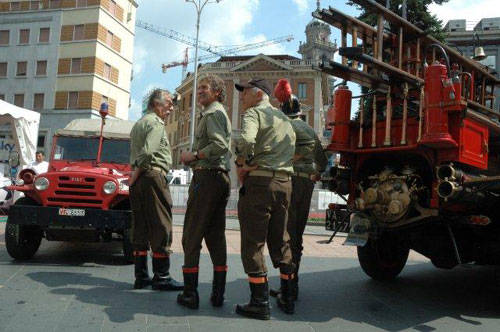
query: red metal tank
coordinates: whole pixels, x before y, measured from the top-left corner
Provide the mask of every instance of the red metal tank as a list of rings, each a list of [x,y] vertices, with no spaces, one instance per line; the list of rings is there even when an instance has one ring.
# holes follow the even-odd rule
[[[452,138],[448,129],[448,112],[443,109],[445,100],[444,91],[453,84],[447,77],[447,69],[445,65],[435,62],[426,69],[425,76],[425,117],[424,115],[425,129],[420,144],[436,147],[452,147],[458,145]]]
[[[345,150],[349,149],[350,133],[349,125],[351,114],[351,107],[352,93],[346,85],[340,85],[334,93],[334,106],[333,110],[334,114],[334,122],[332,138],[330,148],[337,151]]]

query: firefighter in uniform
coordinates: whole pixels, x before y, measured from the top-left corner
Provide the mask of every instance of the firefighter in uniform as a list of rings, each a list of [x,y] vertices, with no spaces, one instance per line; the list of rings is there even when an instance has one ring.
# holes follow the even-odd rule
[[[275,95],[280,102],[282,111],[289,117],[296,136],[295,152],[293,165],[294,169],[294,173],[292,177],[292,190],[291,203],[288,212],[288,220],[287,229],[290,236],[290,244],[292,252],[293,262],[295,266],[295,277],[292,284],[292,295],[295,301],[298,296],[298,273],[303,247],[303,235],[308,218],[315,181],[320,180],[320,174],[325,170],[328,160],[318,137],[314,131],[301,117],[300,104],[296,96],[292,95],[290,86],[287,80],[282,79],[278,83],[275,89]],[[281,291],[271,290],[270,296],[278,296]]]
[[[152,284],[152,288],[156,290],[183,290],[183,285],[172,278],[169,273],[172,236],[172,201],[166,177],[168,171],[172,165],[171,150],[165,129],[164,121],[173,109],[172,96],[166,91],[158,89],[151,93],[148,103],[148,111],[133,127],[131,131],[131,148],[130,161],[133,171],[130,181],[130,198],[133,215],[132,235],[135,263],[135,278],[134,289],[140,289]],[[152,252],[153,280],[149,279],[147,263],[147,252],[150,247]]]
[[[250,303],[243,305],[237,305],[236,310],[238,314],[252,318],[263,319],[270,319],[269,294],[266,265],[263,254],[264,245],[267,243],[273,266],[280,269],[282,293],[277,302],[279,307],[286,313],[291,314],[295,311],[290,291],[294,276],[294,269],[286,226],[291,195],[291,175],[293,171],[292,161],[295,148],[295,134],[288,118],[280,111],[270,104],[269,99],[272,89],[268,82],[262,79],[252,79],[246,83],[234,85],[241,93],[240,97],[244,111],[241,127],[241,135],[236,144],[236,162],[238,177],[242,183],[238,205],[238,214],[241,232],[241,253],[244,269],[248,276],[251,293]]]
[[[204,107],[196,131],[192,152],[185,152],[180,156],[183,163],[191,166],[194,174],[189,189],[189,195],[184,223],[182,243],[185,256],[183,270],[185,289],[177,298],[178,303],[189,308],[195,309],[199,308],[199,297],[197,292],[199,263],[201,246],[204,238],[214,267],[211,300],[212,305],[218,307],[223,305],[227,268],[227,259],[225,229],[225,211],[230,193],[230,181],[228,173],[230,169],[230,156],[231,126],[230,121],[222,104],[225,98],[225,85],[223,80],[213,74],[201,79],[197,91],[199,104]]]

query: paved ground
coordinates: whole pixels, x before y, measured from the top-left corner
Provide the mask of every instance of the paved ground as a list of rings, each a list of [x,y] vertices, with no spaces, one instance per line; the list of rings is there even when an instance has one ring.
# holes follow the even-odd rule
[[[228,230],[229,266],[227,300],[223,308],[213,309],[209,303],[211,268],[207,254],[202,257],[200,281],[201,308],[197,311],[182,308],[175,303],[176,293],[161,293],[148,290],[131,290],[132,266],[122,264],[119,244],[65,244],[44,242],[38,254],[28,263],[13,262],[6,252],[3,235],[4,224],[0,222],[0,331],[232,331],[340,331],[409,330],[425,332],[437,330],[456,331],[497,331],[500,317],[500,269],[479,267],[460,267],[450,271],[436,269],[420,255],[412,253],[409,263],[399,278],[393,283],[383,284],[370,280],[360,269],[353,248],[341,246],[342,238],[329,245],[317,243],[328,236],[306,235],[300,298],[297,304],[296,315],[290,316],[283,314],[274,306],[272,310],[272,320],[266,322],[244,319],[234,314],[234,305],[248,300],[248,284],[243,274],[239,254],[239,232]],[[175,227],[175,234],[172,273],[176,278],[181,278],[180,227]],[[270,279],[272,285],[278,285],[277,273],[273,269]]]

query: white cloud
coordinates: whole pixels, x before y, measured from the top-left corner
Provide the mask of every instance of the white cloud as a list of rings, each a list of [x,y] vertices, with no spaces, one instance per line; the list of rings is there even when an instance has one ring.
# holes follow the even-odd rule
[[[133,65],[134,77],[140,77],[146,65],[146,62],[149,54],[147,50],[147,49],[140,45],[137,45],[134,49],[134,58]]]
[[[498,8],[498,0],[477,0],[473,1],[467,0],[450,0],[449,2],[442,5],[431,4],[429,7],[430,12],[435,15],[446,24],[449,20],[456,19],[466,19],[468,23],[468,29],[472,28],[471,24],[477,23],[480,19],[490,17],[495,17],[499,16],[498,11],[495,14],[495,8]]]
[[[138,120],[142,115],[142,104],[135,99],[133,97],[131,100],[131,105],[129,111],[129,120],[134,121]]]
[[[293,0],[293,1],[298,8],[299,12],[302,14],[306,12],[308,8],[308,0]]]

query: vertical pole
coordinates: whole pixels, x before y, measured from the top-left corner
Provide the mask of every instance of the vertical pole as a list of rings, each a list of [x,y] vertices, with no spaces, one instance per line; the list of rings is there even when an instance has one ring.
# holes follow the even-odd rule
[[[352,47],[357,47],[358,32],[357,27],[352,27]],[[353,61],[352,63],[352,67],[355,69],[357,69],[358,65],[358,63],[357,61]]]
[[[420,54],[421,42],[420,38],[417,38],[416,49],[416,71],[415,76],[420,77],[420,71],[421,63]]]
[[[376,96],[374,93],[373,97],[372,110],[372,140],[371,147],[376,147],[376,127],[377,123],[376,106]]]
[[[418,137],[417,141],[418,143],[421,139],[422,133],[423,117],[424,99],[425,101],[424,91],[424,87],[422,86],[420,90],[419,109],[419,118]]]
[[[359,115],[360,113],[359,130],[359,135],[358,148],[362,148],[363,146],[363,134],[364,116],[364,97],[361,97],[360,100],[360,108]]]
[[[384,145],[386,146],[390,146],[391,144],[391,131],[392,111],[392,106],[391,91],[391,87],[389,86],[386,99],[386,119],[385,132],[385,136]]]
[[[403,111],[402,130],[401,145],[406,145],[406,139],[407,121],[408,111],[407,107],[408,99],[408,83],[404,83],[403,96]]]
[[[402,69],[403,57],[403,28],[401,27],[400,26],[399,31],[398,54],[398,68],[401,69]]]
[[[377,43],[378,45],[377,49],[378,51],[377,58],[378,60],[382,61],[383,51],[383,36],[384,30],[383,17],[380,13],[378,16],[377,39]]]
[[[347,33],[344,26],[343,28],[342,26],[341,37],[341,47],[347,47]],[[342,59],[342,63],[343,65],[347,65],[347,57],[343,56]]]
[[[197,85],[198,63],[198,49],[200,20],[201,12],[197,6],[197,21],[196,26],[197,30],[196,33],[195,52],[194,73],[194,77],[192,91],[192,108],[191,112],[190,135],[190,150],[192,150],[194,143],[195,120],[196,114],[196,105]]]

